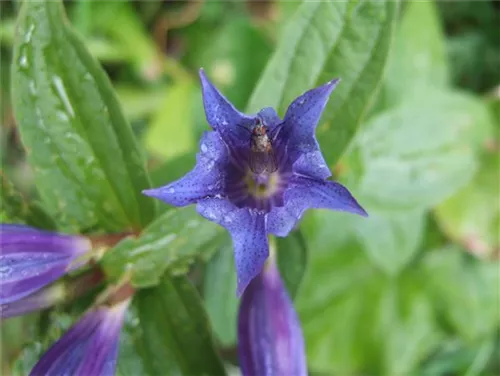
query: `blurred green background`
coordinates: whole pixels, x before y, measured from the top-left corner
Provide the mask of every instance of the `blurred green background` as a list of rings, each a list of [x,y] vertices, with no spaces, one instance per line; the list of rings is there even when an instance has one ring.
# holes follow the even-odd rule
[[[307,252],[304,278],[294,298],[305,332],[309,367],[312,375],[500,375],[500,283],[499,270],[500,246],[499,158],[500,146],[500,1],[407,1],[402,3],[384,80],[350,148],[332,168],[336,177],[347,185],[370,214],[370,219],[353,218],[344,214],[318,211],[306,215],[300,229]],[[197,73],[202,66],[216,85],[239,109],[244,110],[285,25],[300,4],[292,1],[143,1],[95,1],[78,0],[65,2],[68,18],[109,75],[125,113],[148,156],[148,166],[155,187],[185,174],[193,165],[199,137],[206,128]],[[2,171],[25,196],[36,196],[31,169],[26,162],[9,98],[9,75],[17,2],[2,0],[0,35],[1,57],[0,140]],[[2,323],[3,374],[24,374],[41,351],[70,324],[71,309],[66,307]],[[234,295],[235,279],[230,250],[222,248],[206,266],[204,283],[197,280],[224,358],[234,362],[236,302]],[[119,374],[130,375],[143,373],[134,339],[138,327],[132,311],[122,338]],[[280,254],[287,252],[287,243],[282,243]]]

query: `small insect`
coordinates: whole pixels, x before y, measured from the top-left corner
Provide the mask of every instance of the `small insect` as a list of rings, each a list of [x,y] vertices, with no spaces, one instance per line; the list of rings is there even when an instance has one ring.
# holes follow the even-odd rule
[[[277,165],[276,159],[271,140],[269,136],[267,127],[257,118],[257,123],[251,132],[250,145],[249,164],[252,171],[257,174],[264,173],[264,172],[271,173],[277,170],[278,166]]]

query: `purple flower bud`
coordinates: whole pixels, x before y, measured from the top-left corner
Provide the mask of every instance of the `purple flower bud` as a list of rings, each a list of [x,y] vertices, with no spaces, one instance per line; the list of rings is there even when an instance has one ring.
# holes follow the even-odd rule
[[[243,294],[238,316],[238,348],[240,365],[243,376],[307,376],[307,368],[303,336],[299,321],[289,296],[284,286],[273,258],[271,258],[260,273],[249,285]]]
[[[17,225],[0,224],[0,305],[10,303],[32,294],[62,276],[67,272],[81,266],[81,262],[78,258],[91,250],[92,246],[91,241],[85,237],[68,235],[38,230],[27,226]]]
[[[102,281],[104,276],[100,269],[95,269],[90,272],[78,276],[67,281],[57,281],[27,296],[9,303],[0,304],[0,318],[4,319],[25,314],[31,312],[41,310],[77,297],[84,294],[90,290],[98,286]]]
[[[30,375],[34,376],[47,375],[106,376],[115,374],[119,337],[125,313],[130,300],[128,299],[111,306],[106,305],[100,306],[86,313],[79,322],[71,328],[48,350],[31,371]]]
[[[238,292],[239,296],[249,283],[261,270],[268,256],[268,246],[267,235],[287,236],[308,208],[322,208],[349,212],[365,216],[366,212],[344,186],[328,179],[331,173],[321,153],[314,133],[330,95],[338,83],[338,78],[304,93],[291,103],[282,120],[272,108],[264,108],[256,114],[248,115],[240,112],[217,90],[200,69],[200,74],[206,118],[213,131],[205,133],[200,142],[200,149],[194,169],[178,180],[160,188],[145,190],[145,194],[176,206],[183,206],[196,203],[198,212],[204,217],[221,225],[229,231],[233,240],[238,281]]]

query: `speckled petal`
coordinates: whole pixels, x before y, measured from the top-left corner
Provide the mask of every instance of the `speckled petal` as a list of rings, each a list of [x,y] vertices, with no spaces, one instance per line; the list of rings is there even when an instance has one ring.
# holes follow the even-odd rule
[[[201,68],[199,73],[202,87],[204,108],[207,120],[211,127],[219,133],[226,144],[232,148],[238,148],[248,143],[249,137],[249,131],[255,123],[256,117],[247,115],[237,110],[218,90],[209,80]]]
[[[275,263],[271,259],[263,270],[250,284],[243,294],[238,317],[238,349],[241,371],[243,376],[258,376],[262,375],[277,376],[307,376],[307,369],[303,336],[298,318],[288,294],[284,286]]]
[[[91,250],[91,242],[87,238],[42,231],[27,226],[15,225],[2,225],[0,227],[0,304],[6,304],[22,298],[38,290],[62,276],[68,271],[80,265],[73,260]]]
[[[263,215],[254,210],[246,208],[238,208],[227,200],[221,199],[214,198],[204,200],[199,202],[197,207],[198,211],[202,216],[223,226],[230,232],[232,238],[235,255],[235,263],[237,274],[237,295],[240,296],[250,282],[261,270],[263,265],[269,254],[267,235],[265,231],[265,219]]]
[[[280,144],[286,143],[287,151],[290,159],[293,161],[297,160],[302,154],[319,151],[319,147],[315,135],[316,128],[331,93],[334,89],[339,81],[338,79],[329,82],[321,86],[306,92],[294,100],[288,108],[283,121],[283,128],[280,132]]]
[[[216,132],[205,132],[200,142],[200,151],[197,155],[197,163],[193,170],[180,179],[163,187],[145,190],[142,192],[146,195],[157,198],[169,204],[176,206],[184,206],[194,203],[203,198],[216,195],[222,193],[225,173],[227,173],[225,167],[229,160],[229,154],[225,145],[219,136]]]
[[[278,236],[287,236],[301,217],[306,209],[312,208],[321,209],[328,209],[347,212],[367,216],[366,212],[359,204],[346,188],[339,183],[331,181],[322,181],[305,177],[295,176],[290,179],[288,190],[284,194],[284,206],[274,208],[267,216],[267,231]]]
[[[266,127],[271,130],[271,131],[282,123],[282,120],[278,115],[274,109],[270,107],[266,107],[258,112],[257,116]]]
[[[129,299],[111,307],[103,306],[90,311],[48,350],[31,371],[30,376],[48,375],[103,376],[112,376],[115,372],[119,336]]]

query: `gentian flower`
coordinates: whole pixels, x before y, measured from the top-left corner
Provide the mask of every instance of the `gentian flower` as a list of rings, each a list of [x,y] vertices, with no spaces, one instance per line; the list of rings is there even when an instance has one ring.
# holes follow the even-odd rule
[[[119,337],[126,310],[131,299],[127,299],[112,305],[101,305],[85,314],[80,321],[71,328],[48,350],[31,371],[30,375],[35,376],[47,375],[104,376],[115,374]]]
[[[304,343],[301,327],[292,303],[282,281],[273,257],[270,258],[260,274],[253,279],[243,294],[239,311],[238,322],[238,349],[241,371],[243,376],[307,376],[307,368]]]
[[[367,214],[343,185],[329,180],[331,173],[320,151],[315,135],[315,129],[330,95],[339,80],[334,80],[303,94],[293,101],[282,120],[272,108],[265,108],[253,116],[240,113],[211,83],[200,69],[204,106],[207,120],[214,131],[205,133],[200,142],[200,150],[195,168],[179,180],[162,187],[143,191],[148,195],[175,206],[183,206],[196,203],[198,212],[204,217],[221,225],[229,231],[233,241],[238,279],[238,295],[260,271],[269,254],[267,235],[287,236],[307,208],[323,208],[350,212],[362,215]]]
[[[37,291],[82,264],[80,257],[90,251],[92,247],[91,241],[85,237],[68,235],[44,231],[21,225],[0,224],[0,305],[8,304],[23,298]]]
[[[60,280],[38,290],[33,293],[22,298],[9,303],[0,304],[0,318],[4,319],[25,314],[31,312],[48,308],[56,304],[75,299],[75,298],[84,294],[90,290],[98,286],[104,279],[104,275],[99,269],[95,269],[87,273],[82,274],[67,281]]]

